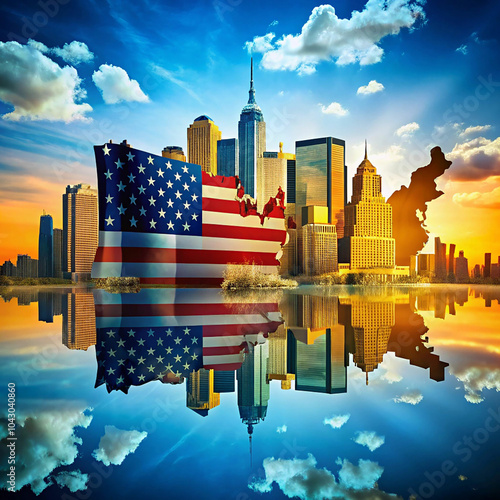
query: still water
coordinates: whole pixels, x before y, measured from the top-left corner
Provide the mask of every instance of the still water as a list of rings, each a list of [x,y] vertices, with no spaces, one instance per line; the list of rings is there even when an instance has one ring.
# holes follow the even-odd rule
[[[377,288],[341,287],[327,289],[305,286],[295,290],[229,295],[210,289],[144,289],[136,294],[115,294],[89,289],[16,288],[4,290],[0,304],[0,383],[2,398],[0,465],[2,498],[122,499],[267,499],[286,498],[317,499],[453,498],[476,499],[497,498],[500,434],[500,288],[464,285],[443,287]],[[8,387],[14,388],[15,409],[16,429],[7,420]],[[18,491],[14,495],[5,490],[10,486]]]

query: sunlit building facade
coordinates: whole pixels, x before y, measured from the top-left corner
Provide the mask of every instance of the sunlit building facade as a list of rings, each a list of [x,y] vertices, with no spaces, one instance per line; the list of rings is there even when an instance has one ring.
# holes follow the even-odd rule
[[[81,293],[76,289],[74,291],[63,296],[62,311],[63,316],[62,327],[62,343],[71,350],[85,350],[96,343],[96,328],[95,311],[93,295],[88,293]]]
[[[386,202],[381,193],[381,176],[377,174],[376,169],[368,159],[365,147],[365,157],[359,166],[353,180],[353,190],[351,201],[345,208],[345,227],[343,241],[339,243],[339,262],[350,263],[350,270],[383,269],[395,269],[395,240],[392,236],[392,206]]]
[[[209,116],[203,115],[196,118],[187,130],[187,139],[188,161],[201,166],[203,171],[217,175],[217,143],[221,138],[221,133],[218,127]]]
[[[295,187],[295,209],[298,228],[302,226],[301,214],[302,207],[314,205],[328,207],[328,223],[335,225],[337,234],[340,239],[344,234],[344,206],[346,202],[345,195],[345,141],[331,137],[320,138],[296,142]]]
[[[251,62],[251,77],[248,103],[242,110],[238,124],[239,166],[239,177],[246,193],[253,198],[257,198],[257,192],[258,176],[262,175],[263,161],[263,154],[266,149],[266,126],[262,112],[255,99],[255,91],[253,85],[253,59]]]
[[[186,392],[186,406],[202,416],[206,416],[209,411],[220,404],[220,394],[214,391],[214,370],[201,368],[197,371],[194,371],[190,373],[187,380]]]
[[[97,190],[86,183],[72,186],[67,185],[66,192],[63,196],[63,271],[69,273],[90,274],[98,244],[98,205]]]
[[[166,146],[162,151],[162,157],[180,161],[186,162],[186,157],[183,150],[180,146]]]

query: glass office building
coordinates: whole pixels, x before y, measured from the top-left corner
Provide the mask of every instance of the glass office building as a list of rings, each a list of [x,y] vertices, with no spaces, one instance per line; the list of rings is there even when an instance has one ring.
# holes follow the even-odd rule
[[[239,175],[239,155],[238,140],[234,137],[229,139],[222,139],[217,142],[217,175],[228,176],[232,176]]]
[[[344,234],[344,207],[346,200],[345,150],[345,141],[331,137],[326,137],[296,142],[296,161],[295,188],[296,218],[298,227],[302,226],[301,215],[302,207],[311,205],[328,207],[328,223],[335,225],[338,237],[342,238]]]
[[[53,221],[51,216],[44,213],[40,218],[39,239],[38,254],[39,258],[38,269],[38,277],[50,277],[54,276],[53,249]]]

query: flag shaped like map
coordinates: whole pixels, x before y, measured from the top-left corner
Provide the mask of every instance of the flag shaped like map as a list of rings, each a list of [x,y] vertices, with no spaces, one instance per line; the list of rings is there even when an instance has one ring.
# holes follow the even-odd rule
[[[263,207],[263,215],[259,214],[251,199],[247,197],[237,177],[214,176],[202,171],[200,166],[154,155],[119,144],[109,143],[94,147],[98,174],[99,208],[99,245],[92,270],[92,278],[139,276],[141,283],[162,284],[216,285],[221,283],[227,263],[257,263],[266,272],[275,272],[286,236],[284,220],[284,198],[282,190]]]
[[[107,391],[116,390],[128,392],[129,387],[141,385],[154,380],[169,381],[169,375],[180,378],[202,368],[226,371],[236,370],[240,367],[248,344],[264,343],[269,333],[273,332],[283,323],[277,302],[273,299],[261,300],[251,297],[247,300],[234,301],[232,296],[226,297],[219,290],[211,288],[197,289],[152,288],[143,289],[138,293],[110,293],[100,289],[94,290],[96,321],[96,356],[98,365],[96,387],[106,383]]]

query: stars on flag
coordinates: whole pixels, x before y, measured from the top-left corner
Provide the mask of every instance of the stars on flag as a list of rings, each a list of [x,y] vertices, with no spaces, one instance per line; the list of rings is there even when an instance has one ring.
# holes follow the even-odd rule
[[[177,234],[186,234],[200,236],[202,226],[201,207],[201,170],[199,166],[182,163],[175,160],[169,160],[159,166],[159,157],[137,150],[131,150],[123,146],[110,143],[101,148],[104,153],[104,163],[98,168],[105,187],[105,192],[103,197],[106,201],[101,216],[101,230],[114,231],[123,231]],[[167,197],[168,189],[172,189],[171,196]],[[174,185],[178,183],[174,192]],[[143,174],[145,178],[139,178]]]

